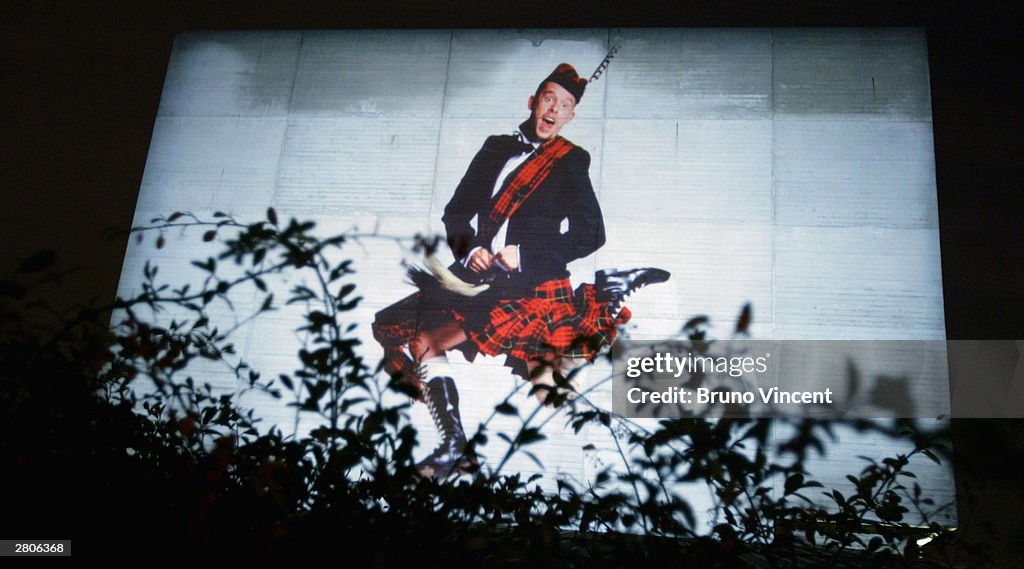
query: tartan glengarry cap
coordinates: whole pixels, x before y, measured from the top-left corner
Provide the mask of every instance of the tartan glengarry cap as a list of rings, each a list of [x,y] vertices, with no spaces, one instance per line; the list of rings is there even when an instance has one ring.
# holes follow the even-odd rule
[[[575,97],[577,105],[582,97],[587,84],[587,80],[579,76],[574,67],[567,63],[560,63],[549,76],[542,81],[538,87],[539,92],[546,82],[553,82],[561,86],[571,93]]]

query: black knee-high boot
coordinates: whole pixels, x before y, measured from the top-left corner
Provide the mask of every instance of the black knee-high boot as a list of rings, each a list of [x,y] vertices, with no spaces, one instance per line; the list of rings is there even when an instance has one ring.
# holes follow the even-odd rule
[[[454,471],[467,469],[473,465],[474,461],[466,455],[466,446],[467,442],[458,407],[459,397],[454,380],[450,377],[434,377],[425,384],[424,399],[433,421],[441,436],[439,444],[431,454],[416,465],[421,475],[440,479],[448,477]]]

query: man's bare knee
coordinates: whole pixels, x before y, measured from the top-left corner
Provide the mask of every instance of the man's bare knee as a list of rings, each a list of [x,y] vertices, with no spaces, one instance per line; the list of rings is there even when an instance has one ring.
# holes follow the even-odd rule
[[[569,376],[565,371],[564,360],[556,360],[550,363],[542,361],[532,362],[528,367],[530,379],[533,386],[535,396],[541,404],[548,404],[557,403],[560,398],[573,399],[577,390],[576,381],[564,379]],[[556,379],[556,369],[561,377],[561,379]]]

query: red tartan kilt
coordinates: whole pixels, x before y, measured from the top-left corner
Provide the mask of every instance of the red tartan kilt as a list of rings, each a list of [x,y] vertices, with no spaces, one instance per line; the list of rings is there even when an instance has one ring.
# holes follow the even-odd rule
[[[596,301],[594,286],[590,284],[582,284],[573,292],[569,278],[545,281],[532,290],[532,297],[501,300],[487,312],[487,320],[467,318],[458,311],[453,311],[466,330],[469,337],[481,352],[493,356],[506,355],[514,363],[540,360],[550,362],[562,357],[593,359],[601,349],[614,341],[617,327],[626,323],[630,317],[628,310],[624,308],[616,318],[611,318],[611,305]]]
[[[374,336],[385,349],[384,367],[387,372],[404,377],[419,388],[420,381],[415,364],[403,347],[421,331],[432,329],[453,319],[460,323],[470,340],[460,347],[471,361],[477,351],[493,356],[507,355],[506,365],[523,378],[527,378],[527,363],[535,361],[551,362],[563,357],[594,359],[602,349],[614,341],[616,329],[630,320],[630,312],[624,307],[615,319],[611,317],[612,305],[596,300],[596,290],[592,284],[582,284],[573,292],[569,278],[545,281],[522,297],[481,304],[478,300],[446,294],[444,303],[426,299],[422,293],[413,294],[379,312],[373,325]]]

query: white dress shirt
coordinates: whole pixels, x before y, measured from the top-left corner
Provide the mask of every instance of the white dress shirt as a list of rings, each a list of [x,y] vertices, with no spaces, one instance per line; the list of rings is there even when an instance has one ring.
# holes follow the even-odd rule
[[[509,158],[497,177],[491,194],[492,198],[497,195],[505,184],[506,178],[536,152],[541,143],[530,141],[521,130],[517,129],[514,135],[522,142],[533,146],[534,151],[527,151]],[[490,246],[490,251],[495,252],[510,244],[506,243],[506,237],[509,220],[507,218],[493,237]],[[474,247],[462,262],[464,266],[468,266],[469,258],[482,247]],[[522,271],[521,263],[516,271]]]

